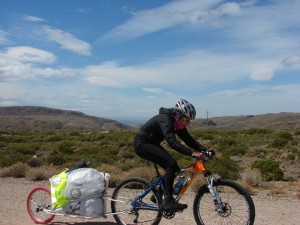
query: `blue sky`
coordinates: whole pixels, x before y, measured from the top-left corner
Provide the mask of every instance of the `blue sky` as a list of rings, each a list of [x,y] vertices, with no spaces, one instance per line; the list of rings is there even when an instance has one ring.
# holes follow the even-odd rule
[[[160,106],[173,107],[179,97],[191,101],[197,109],[197,118],[205,118],[207,110],[210,117],[238,115],[255,115],[267,113],[300,112],[300,0],[229,1],[215,0],[185,0],[171,1],[153,0],[149,1],[133,0],[128,1],[114,0],[53,0],[49,1],[27,0],[25,5],[23,0],[0,0],[0,106],[31,105],[80,111],[87,114],[108,118],[147,118],[157,113]]]

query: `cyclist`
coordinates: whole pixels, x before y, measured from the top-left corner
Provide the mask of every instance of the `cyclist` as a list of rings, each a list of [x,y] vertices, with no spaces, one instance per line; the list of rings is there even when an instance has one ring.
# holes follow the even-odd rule
[[[188,205],[177,203],[173,197],[173,184],[177,173],[180,169],[175,159],[161,146],[161,142],[165,140],[171,148],[185,155],[200,157],[201,152],[208,150],[194,139],[188,132],[186,128],[190,123],[191,120],[195,119],[196,115],[196,111],[193,105],[189,102],[181,98],[176,104],[174,108],[165,108],[161,107],[159,110],[159,114],[151,118],[141,127],[136,136],[134,141],[135,151],[137,155],[158,165],[165,170],[164,182],[165,190],[162,209],[166,211],[176,211],[186,209]],[[176,138],[176,133],[186,145],[181,144]]]

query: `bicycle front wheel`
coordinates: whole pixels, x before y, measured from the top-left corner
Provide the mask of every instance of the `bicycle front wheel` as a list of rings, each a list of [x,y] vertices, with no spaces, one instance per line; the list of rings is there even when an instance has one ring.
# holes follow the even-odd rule
[[[119,225],[133,224],[147,224],[158,225],[162,217],[162,213],[159,209],[159,207],[162,203],[162,198],[158,191],[154,188],[145,196],[141,198],[137,198],[142,194],[143,194],[150,184],[145,180],[141,178],[130,178],[118,184],[113,193],[111,198],[115,200],[111,202],[112,212],[115,213],[114,217],[116,221]]]
[[[194,216],[197,224],[202,225],[213,225],[220,224],[224,225],[228,224],[243,225],[253,225],[255,217],[255,209],[253,201],[250,195],[238,184],[230,180],[221,179],[214,182],[214,186],[215,186],[223,204],[223,208],[222,211],[217,211],[217,210],[209,190],[206,185],[202,186],[198,192],[194,200],[193,209]]]
[[[46,224],[50,222],[54,219],[55,215],[50,214],[49,212],[50,212],[52,208],[51,203],[51,193],[49,189],[43,186],[38,186],[34,188],[33,188],[29,194],[27,200],[27,210],[29,214],[29,215],[33,221],[39,224]]]

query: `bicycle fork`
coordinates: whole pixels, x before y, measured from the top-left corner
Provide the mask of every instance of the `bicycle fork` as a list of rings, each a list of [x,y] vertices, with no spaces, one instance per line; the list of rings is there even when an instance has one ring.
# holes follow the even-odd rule
[[[215,178],[211,175],[205,177],[207,185],[207,186],[212,197],[216,208],[216,211],[219,213],[224,213],[224,205],[215,186],[214,185]]]

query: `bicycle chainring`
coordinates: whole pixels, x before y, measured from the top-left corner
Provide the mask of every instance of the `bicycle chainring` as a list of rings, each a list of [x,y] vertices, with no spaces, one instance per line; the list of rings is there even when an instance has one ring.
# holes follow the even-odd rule
[[[163,214],[164,218],[169,219],[175,218],[174,217],[176,213],[177,212],[168,212],[164,211]]]

